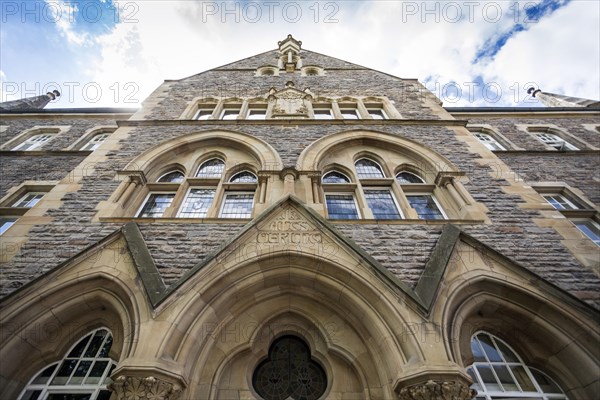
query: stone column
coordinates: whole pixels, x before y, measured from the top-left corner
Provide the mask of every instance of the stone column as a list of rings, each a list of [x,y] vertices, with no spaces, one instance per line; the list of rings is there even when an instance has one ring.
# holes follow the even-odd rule
[[[176,384],[172,383],[150,376],[146,377],[130,376],[118,376],[112,383],[108,385],[109,389],[116,394],[116,400],[178,400],[182,392],[182,387]]]
[[[401,389],[398,395],[398,400],[469,400],[476,396],[477,392],[476,390],[472,389],[465,383],[454,381],[436,381],[430,380],[425,383],[414,385]]]

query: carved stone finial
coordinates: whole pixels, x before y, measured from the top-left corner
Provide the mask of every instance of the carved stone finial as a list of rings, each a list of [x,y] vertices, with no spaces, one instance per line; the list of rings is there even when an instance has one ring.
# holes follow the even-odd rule
[[[107,387],[116,394],[116,400],[178,400],[182,392],[182,387],[176,384],[164,381],[151,376],[147,377],[125,376],[119,376]]]
[[[414,385],[401,389],[398,398],[400,400],[469,400],[476,396],[477,391],[463,383],[454,381],[438,382],[430,380],[424,384]]]

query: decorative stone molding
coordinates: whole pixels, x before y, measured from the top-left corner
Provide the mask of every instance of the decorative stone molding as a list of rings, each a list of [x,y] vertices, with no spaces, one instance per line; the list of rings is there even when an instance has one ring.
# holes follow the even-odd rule
[[[181,386],[152,377],[119,376],[107,387],[116,394],[118,400],[177,400],[181,397],[182,390]]]
[[[474,398],[478,394],[476,390],[472,389],[466,384],[461,382],[453,381],[437,382],[429,379],[426,383],[412,386],[401,389],[398,398],[400,400],[468,400]]]

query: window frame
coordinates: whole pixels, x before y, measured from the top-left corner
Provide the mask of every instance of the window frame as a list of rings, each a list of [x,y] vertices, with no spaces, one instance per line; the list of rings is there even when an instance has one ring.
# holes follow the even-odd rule
[[[226,190],[223,195],[218,215],[218,218],[229,219],[235,220],[236,219],[252,219],[253,217],[255,205],[256,195],[256,191],[254,187],[254,190]],[[250,211],[250,215],[246,217],[223,217],[223,211],[225,207],[228,197],[234,195],[252,195],[252,207]],[[254,185],[253,183],[249,185]]]
[[[0,215],[0,236],[1,236],[6,232],[13,226],[16,224],[19,219],[19,217],[15,216],[6,216],[2,215],[1,217]]]
[[[478,393],[476,399],[482,398],[486,400],[490,400],[502,398],[526,398],[548,400],[552,399],[563,400],[568,400],[567,396],[557,382],[547,374],[539,369],[531,367],[525,363],[523,359],[518,352],[513,349],[508,343],[496,336],[486,331],[480,330],[473,334],[470,341],[470,348],[473,349],[473,343],[476,339],[476,344],[483,356],[483,361],[475,361],[475,357],[473,354],[473,362],[465,368],[468,374],[475,377],[473,384],[471,388],[476,389]],[[545,392],[536,378],[532,370],[537,372],[549,380],[563,393],[549,392]],[[495,390],[489,390],[487,385],[480,373],[478,366],[486,367],[489,370],[499,387]],[[497,366],[505,368],[517,390],[504,390],[502,379],[498,376],[497,369],[499,372],[502,368],[493,368]],[[486,336],[491,340],[494,352],[500,356],[500,361],[491,361],[487,353],[487,348],[480,344],[482,335]],[[536,391],[527,391],[521,387],[521,383],[514,371],[518,368],[522,369],[529,380],[529,382]],[[511,357],[517,361],[508,361],[502,347],[506,347],[506,350],[512,352]]]
[[[447,220],[449,219],[446,213],[436,197],[434,193],[425,191],[412,191],[404,193],[411,208],[413,208],[417,213],[418,219],[427,221],[434,220]],[[413,206],[409,199],[412,196],[427,196],[431,197],[442,217],[441,219],[421,218],[417,211]]]
[[[27,191],[16,201],[12,204],[11,208],[31,208],[35,206],[45,195],[48,192]],[[30,197],[32,195],[37,196],[41,195],[39,198],[35,197],[27,202],[26,204],[29,204],[33,199],[37,200],[31,205],[17,205],[26,199],[29,195]]]
[[[135,214],[135,218],[169,218],[165,216],[166,210],[170,207],[172,207],[178,191],[149,191],[145,197],[145,198],[138,210]],[[142,216],[141,213],[151,197],[151,196],[156,195],[160,195],[164,195],[168,194],[172,194],[174,196],[168,206],[166,207],[161,216]]]
[[[566,140],[556,133],[547,131],[541,132],[533,132],[537,140],[547,146],[551,147],[557,151],[580,151],[580,149]],[[552,140],[543,140],[541,136],[546,136],[550,138],[550,139],[555,138]],[[559,144],[561,148],[555,147]]]
[[[61,357],[58,361],[46,364],[33,375],[22,390],[17,398],[20,400],[29,392],[34,392],[39,391],[37,399],[42,400],[47,399],[49,395],[60,394],[90,394],[90,399],[97,399],[102,391],[111,393],[107,386],[109,377],[111,373],[117,366],[117,362],[110,357],[110,349],[114,344],[114,336],[109,328],[101,327],[91,330],[82,335]],[[75,366],[69,374],[67,378],[67,383],[62,385],[52,383],[66,360],[75,360]],[[86,357],[84,351],[88,349],[96,334],[102,330],[106,331],[108,335],[104,337],[95,353],[94,357]],[[106,362],[107,364],[104,368],[102,374],[98,379],[98,383],[91,383],[87,384],[83,383],[87,379],[98,362]],[[75,373],[82,362],[90,362],[81,384],[69,384],[68,382],[73,378]],[[54,367],[52,371],[44,383],[33,383],[40,375],[51,367]],[[106,345],[108,336],[110,336],[111,343],[108,354],[104,357],[100,357],[100,352]],[[81,350],[81,354],[76,356],[71,355],[75,348],[86,339],[86,343]]]
[[[334,120],[335,118],[332,105],[331,104],[323,103],[313,103],[312,107],[313,109],[313,119],[318,120]],[[317,113],[317,111],[326,111],[328,112],[327,117],[317,117],[317,115],[327,115],[324,113],[320,113],[322,112]]]
[[[210,213],[211,209],[215,203],[217,196],[217,187],[211,186],[213,187],[203,186],[192,186],[188,187],[181,203],[178,209],[175,218],[194,218],[203,219],[208,218]],[[190,195],[193,190],[208,190],[213,191],[213,196],[207,208],[204,216],[182,216],[184,207]]]
[[[473,132],[473,134],[488,150],[493,151],[506,151],[507,149],[492,135],[486,132],[478,131],[480,132]],[[482,137],[488,138],[485,141]],[[493,148],[494,146],[499,148]]]
[[[600,247],[600,227],[600,223],[593,218],[573,218],[575,219],[571,219],[571,221],[579,231],[591,241],[599,247]],[[578,223],[590,223],[599,233],[598,233],[596,238],[592,237],[579,227]]]
[[[374,187],[368,186],[363,188],[363,192],[365,196],[365,201],[366,205],[371,211],[375,220],[392,220],[405,219],[404,214],[393,192],[392,188],[388,187]],[[390,195],[392,202],[399,216],[398,218],[377,218],[373,209],[369,203],[368,197],[366,195],[368,191],[373,191],[386,192]]]
[[[399,171],[394,175],[394,180],[400,185],[420,185],[427,184],[425,180],[419,175],[411,171],[405,170],[404,169]],[[406,173],[416,177],[422,182],[399,182],[398,178],[398,174],[399,175],[403,173]]]
[[[327,218],[330,220],[353,221],[363,219],[361,214],[359,205],[354,191],[328,191],[324,193],[325,199],[325,206],[327,213]],[[352,197],[357,217],[357,218],[353,219],[331,218],[329,207],[327,201],[327,196],[350,196]]]
[[[222,178],[226,168],[226,163],[224,159],[220,157],[211,157],[201,162],[197,169],[196,168],[196,173],[194,174],[194,178],[203,179],[220,179]],[[214,175],[210,176],[199,176],[200,172],[202,169],[204,165],[213,160],[218,160],[222,163],[222,167],[221,172],[219,176]]]
[[[11,151],[34,151],[42,147],[47,143],[53,139],[54,134],[42,133],[38,133],[40,134],[35,134],[29,137],[11,149]],[[34,142],[34,138],[46,137],[46,140]],[[24,149],[22,147],[29,143],[33,143],[33,145]]]
[[[356,172],[357,177],[359,180],[378,179],[386,179],[387,177],[385,172],[381,164],[373,159],[369,157],[365,156],[366,157],[361,157],[357,159],[354,163],[354,167]],[[374,177],[362,177],[357,165],[360,161],[364,161],[363,160],[374,163],[380,172],[382,176]]]

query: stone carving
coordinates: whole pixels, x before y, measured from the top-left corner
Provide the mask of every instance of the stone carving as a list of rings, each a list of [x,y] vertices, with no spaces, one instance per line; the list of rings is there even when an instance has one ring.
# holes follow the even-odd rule
[[[401,389],[398,398],[400,400],[469,400],[476,396],[477,391],[463,383],[454,381],[438,382],[429,379],[425,384],[415,385]]]
[[[275,89],[271,89],[269,95],[269,101],[273,103],[273,116],[290,117],[288,116],[304,117],[308,117],[308,110],[304,102],[306,98],[310,98],[311,96],[309,91],[301,91],[294,88],[292,83],[287,85],[287,88],[277,92]]]
[[[119,376],[107,387],[116,394],[117,400],[178,400],[182,393],[182,389],[179,385],[171,383],[152,377]]]
[[[306,244],[311,245],[323,243],[323,239],[322,234],[294,209],[290,208],[286,208],[271,222],[267,225],[261,228],[257,238],[257,243],[282,244]]]

